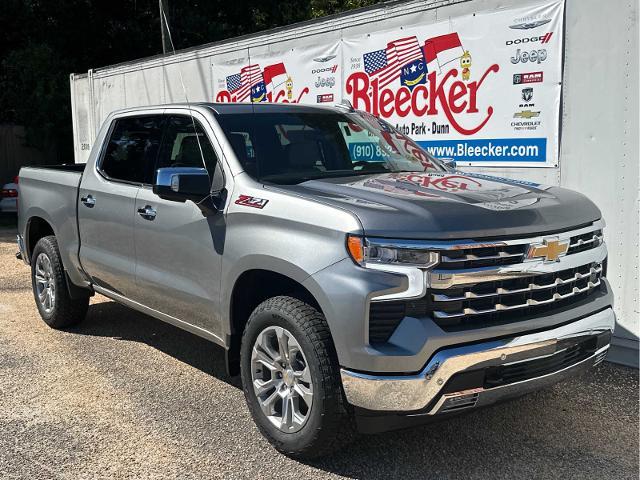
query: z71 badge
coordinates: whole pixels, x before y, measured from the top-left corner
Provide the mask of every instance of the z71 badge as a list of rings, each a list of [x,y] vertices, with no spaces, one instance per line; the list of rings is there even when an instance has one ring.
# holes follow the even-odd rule
[[[269,200],[241,194],[235,202],[236,205],[239,205],[262,209],[265,207]]]

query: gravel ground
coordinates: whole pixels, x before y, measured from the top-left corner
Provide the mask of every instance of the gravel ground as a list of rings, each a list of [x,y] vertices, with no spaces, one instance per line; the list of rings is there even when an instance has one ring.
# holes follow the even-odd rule
[[[40,320],[32,297],[28,268],[15,260],[14,231],[6,227],[0,230],[0,479],[97,478],[404,478],[638,478],[638,371],[604,363],[586,375],[542,392],[430,426],[363,438],[334,457],[311,463],[300,463],[278,454],[260,435],[247,412],[238,380],[225,377],[221,350],[203,340],[96,295],[84,324],[66,332],[51,330]]]

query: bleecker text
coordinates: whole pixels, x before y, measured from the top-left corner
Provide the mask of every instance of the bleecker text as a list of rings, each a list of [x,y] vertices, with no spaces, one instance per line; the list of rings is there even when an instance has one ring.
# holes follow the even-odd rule
[[[380,88],[377,78],[372,79],[364,72],[354,72],[346,80],[346,94],[351,95],[354,108],[361,109],[383,118],[394,116],[405,117],[410,114],[420,117],[426,115],[437,115],[441,109],[452,127],[458,132],[464,135],[471,135],[477,133],[488,121],[493,113],[493,107],[489,106],[486,112],[486,116],[475,126],[471,128],[465,128],[458,121],[458,116],[462,114],[478,113],[477,102],[477,95],[484,81],[488,75],[499,71],[499,65],[495,64],[490,66],[478,80],[466,83],[455,79],[458,75],[457,69],[450,70],[439,79],[434,71],[428,74],[428,85],[417,85],[411,91],[407,86],[402,86],[395,91],[390,88]]]

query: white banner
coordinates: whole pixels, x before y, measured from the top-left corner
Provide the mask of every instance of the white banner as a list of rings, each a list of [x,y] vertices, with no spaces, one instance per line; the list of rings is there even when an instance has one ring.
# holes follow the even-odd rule
[[[247,55],[234,61],[212,65],[214,77],[214,97],[216,102],[263,102],[261,101],[292,103],[328,103],[339,102],[342,89],[341,84],[341,61],[340,42],[332,45],[321,45],[317,47],[302,49],[292,49],[279,52],[271,52],[267,55]]]
[[[215,101],[263,101],[313,103],[334,102],[347,99],[358,109],[365,110],[386,120],[411,137],[438,158],[454,158],[463,165],[538,166],[557,167],[559,151],[559,117],[561,97],[564,1],[555,1],[539,5],[454,17],[434,24],[413,26],[346,39],[339,43],[271,53],[267,56],[253,56],[213,65]]]

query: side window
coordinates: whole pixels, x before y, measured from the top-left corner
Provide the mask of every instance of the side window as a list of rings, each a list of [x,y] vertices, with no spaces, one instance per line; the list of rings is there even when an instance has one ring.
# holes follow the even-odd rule
[[[139,117],[129,117],[116,120],[99,169],[110,179],[138,183],[151,183],[153,174],[153,167],[159,150],[162,133],[163,116],[143,116]]]
[[[169,116],[167,119],[162,148],[155,168],[192,167],[207,168],[210,172],[214,171],[217,161],[215,152],[208,138],[199,122],[188,116]]]

